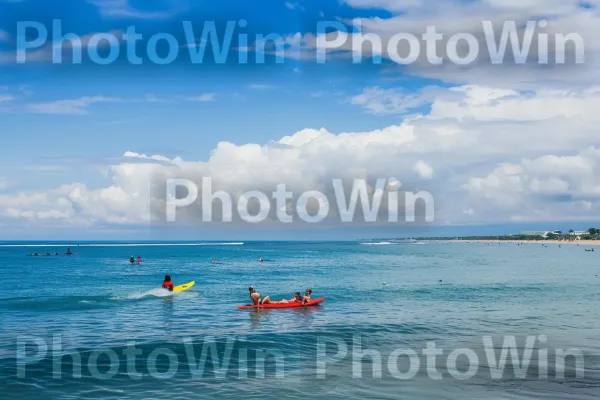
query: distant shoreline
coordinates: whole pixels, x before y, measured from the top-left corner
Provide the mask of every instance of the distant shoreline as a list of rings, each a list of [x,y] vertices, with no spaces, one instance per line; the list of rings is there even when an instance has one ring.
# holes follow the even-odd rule
[[[452,243],[461,243],[468,244],[466,243],[485,244],[501,244],[505,243],[516,244],[538,244],[579,245],[600,246],[600,240],[576,240],[572,241],[550,240],[495,240],[463,239],[450,239],[446,240],[442,239],[433,239],[429,241]]]

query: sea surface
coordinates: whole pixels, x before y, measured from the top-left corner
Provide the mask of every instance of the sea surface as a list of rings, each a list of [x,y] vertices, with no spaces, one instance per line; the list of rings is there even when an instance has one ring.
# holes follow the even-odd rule
[[[298,399],[597,399],[600,394],[600,251],[586,252],[582,246],[495,244],[398,243],[363,244],[356,242],[277,242],[152,244],[102,243],[36,243],[0,243],[0,398],[5,399]],[[313,289],[313,298],[327,297],[320,307],[285,310],[240,311],[237,306],[248,303],[248,285],[276,300],[292,297],[293,292]],[[195,280],[195,288],[173,296],[159,288],[165,274],[171,274],[176,285]],[[76,254],[29,258],[28,253],[65,253],[68,244]],[[140,265],[128,263],[131,255],[143,257]],[[507,356],[513,340],[519,357]],[[428,346],[440,353],[431,355]]]

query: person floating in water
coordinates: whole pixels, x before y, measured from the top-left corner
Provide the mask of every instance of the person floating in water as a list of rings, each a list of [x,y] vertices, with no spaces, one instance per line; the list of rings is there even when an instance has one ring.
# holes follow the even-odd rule
[[[72,253],[70,248],[68,248],[66,254],[67,255],[71,255],[74,253]]]
[[[250,295],[250,297],[254,305],[259,305],[272,303],[269,296],[267,296],[263,299],[261,299],[261,297],[260,293],[256,292],[255,288],[252,285],[249,289]]]
[[[133,263],[134,265],[135,261],[133,254],[130,258],[130,260],[129,260],[132,265]]]
[[[215,258],[213,258],[212,261],[213,264],[216,264],[217,263],[217,259]]]
[[[140,256],[138,256],[137,261],[138,264],[141,264],[142,260]]]
[[[170,275],[166,275],[163,282],[162,287],[164,289],[166,289],[170,291],[171,292],[173,291],[174,285],[173,283]]]
[[[264,258],[263,260],[262,256],[259,260],[260,262],[264,262]]]

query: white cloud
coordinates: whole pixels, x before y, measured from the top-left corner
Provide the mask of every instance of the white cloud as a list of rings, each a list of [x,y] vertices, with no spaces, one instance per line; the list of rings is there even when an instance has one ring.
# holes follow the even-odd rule
[[[186,8],[179,6],[160,11],[143,11],[131,6],[129,0],[86,0],[90,3],[98,7],[102,15],[108,17],[123,18],[146,19],[168,19],[182,12]]]
[[[285,7],[291,10],[295,10],[297,9],[303,11],[305,11],[305,8],[300,3],[296,2],[293,3],[288,1],[284,3]]]
[[[371,113],[380,115],[391,114],[400,114],[428,103],[433,99],[433,95],[436,90],[435,88],[426,88],[417,93],[408,94],[399,89],[385,89],[378,87],[370,87],[364,89],[362,93],[351,98],[351,103],[362,106]]]
[[[415,164],[414,169],[421,178],[425,179],[429,179],[433,178],[434,174],[434,170],[433,169],[430,165],[425,162],[421,160],[420,160]]]
[[[198,96],[188,97],[185,98],[186,100],[196,102],[212,102],[216,100],[216,93],[206,93]]]
[[[600,150],[593,146],[574,155],[564,156],[548,155],[533,159],[525,159],[518,163],[500,165],[484,177],[470,178],[465,187],[470,195],[470,201],[489,211],[493,209],[496,215],[517,221],[577,219],[584,218],[594,219],[598,217],[590,210],[598,210],[600,206]]]
[[[577,117],[592,119],[597,119],[598,115],[592,111],[600,108],[600,86],[581,91],[555,90],[541,90],[534,92],[520,93],[514,90],[503,90],[469,85],[452,89],[458,96],[449,95],[447,99],[439,98],[433,102],[431,114],[433,118],[455,118],[459,120],[472,119],[487,121],[503,120],[528,121],[553,119],[558,117],[573,118]]]
[[[390,39],[396,33],[408,33],[420,38],[432,25],[443,37],[436,50],[444,60],[443,65],[432,65],[427,59],[424,41],[421,41],[420,57],[413,63],[405,67],[397,67],[397,73],[436,78],[455,84],[472,84],[483,86],[538,89],[542,87],[568,87],[574,85],[580,87],[599,80],[598,69],[595,65],[600,57],[600,44],[596,39],[600,33],[600,7],[595,3],[590,7],[583,7],[579,0],[520,1],[478,0],[466,2],[459,0],[450,0],[442,2],[430,0],[345,0],[348,5],[358,8],[381,8],[392,12],[392,17],[374,17],[360,18],[363,34],[376,34],[383,43],[383,58],[390,58],[386,48]],[[524,65],[516,65],[509,49],[502,65],[493,65],[490,60],[489,51],[483,28],[483,21],[491,21],[496,31],[496,42],[500,41],[499,34],[506,22],[516,22],[521,38],[527,21],[535,21],[545,17],[549,23],[546,28],[538,27],[533,37],[529,62]],[[554,37],[558,34],[580,36],[583,40],[583,45],[577,47],[584,52],[585,65],[573,65],[574,55],[573,47],[567,47],[568,65],[549,66],[536,63],[539,33],[548,33],[550,52],[549,57],[551,63],[565,51],[555,47]],[[449,62],[445,46],[450,36],[457,33],[471,34],[478,40],[480,51],[477,60],[465,67]],[[318,46],[316,35],[299,33],[288,38],[290,52],[286,52],[286,57],[302,59],[314,59],[315,50]],[[328,53],[328,58],[350,57],[353,53],[352,42],[357,42],[357,36],[348,28],[342,35],[346,41],[334,52]],[[371,62],[371,44],[362,45],[364,62]],[[343,20],[348,26],[354,21]],[[330,33],[331,38],[335,37],[336,33]]]
[[[546,91],[534,92],[468,85],[447,89],[438,88],[431,93],[432,112],[405,118],[403,122],[379,130],[335,133],[325,129],[305,129],[265,145],[250,143],[244,145],[222,142],[203,161],[201,155],[194,160],[126,152],[122,163],[109,167],[111,184],[103,188],[90,188],[84,182],[51,191],[5,194],[0,199],[0,215],[37,220],[68,215],[70,222],[91,224],[106,223],[136,224],[160,221],[164,208],[160,203],[165,190],[155,183],[170,177],[189,178],[199,182],[203,176],[213,176],[214,190],[225,190],[232,194],[258,189],[272,192],[278,183],[285,183],[295,194],[307,190],[329,191],[332,177],[345,179],[364,178],[372,179],[395,177],[401,182],[403,190],[429,190],[436,198],[436,218],[438,223],[483,222],[498,222],[512,220],[540,220],[593,217],[600,206],[600,151],[597,146],[597,91],[592,88],[579,91]],[[66,108],[84,109],[90,103],[84,101]]]
[[[63,100],[41,103],[30,104],[26,107],[28,112],[36,114],[53,114],[76,115],[83,115],[88,114],[88,108],[92,105],[100,103],[112,103],[125,101],[123,99],[99,96],[92,97],[83,97],[71,100]]]

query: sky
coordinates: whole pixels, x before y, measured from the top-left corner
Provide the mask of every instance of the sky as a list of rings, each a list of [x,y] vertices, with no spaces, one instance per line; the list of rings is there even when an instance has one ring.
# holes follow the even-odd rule
[[[203,239],[286,238],[350,239],[372,237],[505,233],[528,229],[587,229],[600,220],[600,135],[598,129],[600,102],[599,67],[600,1],[550,0],[325,0],[315,1],[73,0],[58,2],[39,0],[0,0],[0,240],[71,238],[100,239]],[[185,178],[199,183],[209,175],[215,188],[237,196],[252,189],[270,193],[281,183],[298,194],[316,190],[333,196],[331,179],[366,179],[373,193],[376,179],[398,179],[404,191],[427,191],[435,200],[435,220],[391,223],[384,217],[373,223],[341,223],[333,216],[318,224],[283,224],[273,220],[258,225],[236,220],[228,224],[200,222],[197,207],[182,210],[180,224],[165,224],[165,178]],[[499,39],[505,22],[513,22],[521,38],[529,20],[537,26],[528,59],[519,64],[511,50],[501,64],[493,64],[486,55],[490,45],[482,27],[485,20],[492,24]],[[442,65],[433,65],[424,51],[410,63],[399,63],[388,47],[397,33],[421,36],[431,25],[444,36],[439,49]],[[468,34],[479,42],[479,56],[467,65],[454,64],[445,45],[453,34]],[[381,53],[369,43],[355,45],[357,33],[376,35],[383,44]],[[316,54],[337,37],[347,38],[320,63]],[[554,37],[575,34],[582,39],[580,48],[574,41],[560,51]],[[228,27],[233,27],[229,49],[221,59],[212,45],[224,45]],[[548,63],[538,63],[545,39],[551,49]],[[130,50],[126,34],[133,30],[142,37]],[[283,52],[272,42],[261,40],[271,34],[281,38]],[[202,31],[213,26],[218,40]],[[31,44],[20,63],[23,42]],[[99,64],[94,59],[108,60],[117,50],[111,63]],[[171,62],[157,63],[174,53]],[[141,62],[132,62],[131,49]],[[192,56],[203,51],[202,62]],[[177,42],[169,47],[166,36]],[[61,40],[70,35],[79,41]],[[154,39],[156,54],[149,50]],[[352,23],[360,20],[360,31]],[[564,56],[566,63],[554,62]]]

